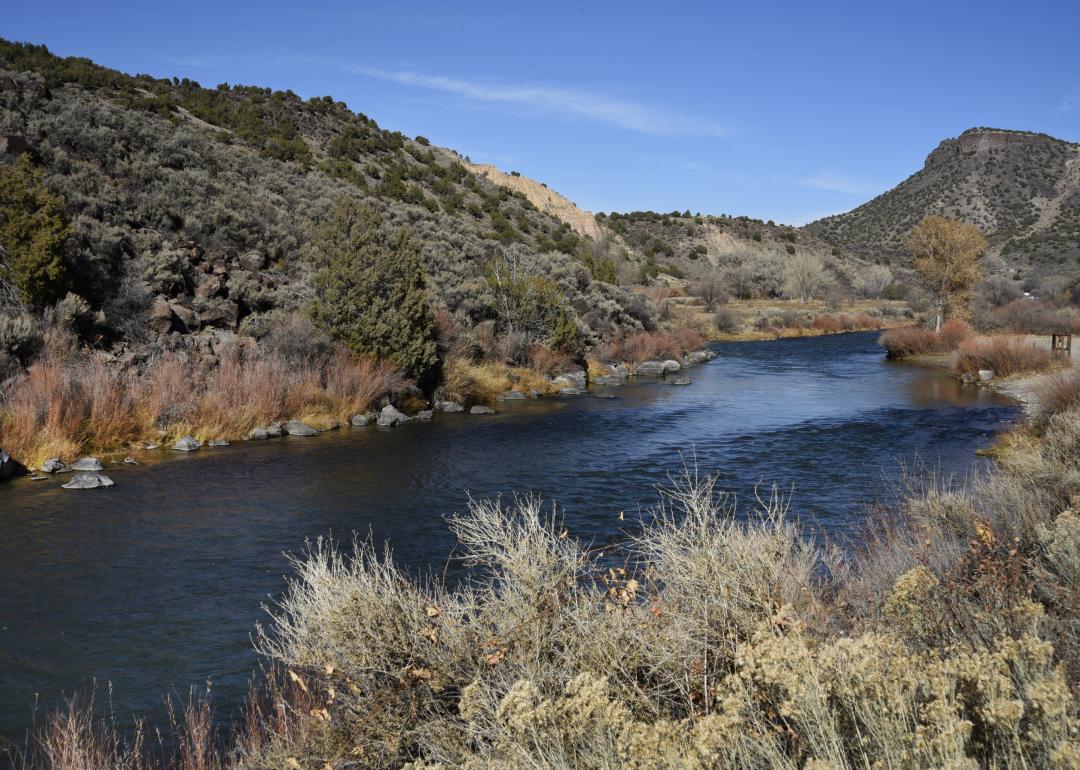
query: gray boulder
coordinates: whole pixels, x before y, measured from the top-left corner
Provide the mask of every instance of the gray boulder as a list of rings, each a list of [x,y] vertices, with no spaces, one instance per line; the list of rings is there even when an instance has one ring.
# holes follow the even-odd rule
[[[184,436],[172,445],[172,450],[188,452],[199,450],[201,444],[190,436]]]
[[[268,438],[269,434],[266,428],[257,427],[249,431],[245,438],[248,440],[264,440]]]
[[[465,411],[463,405],[454,401],[442,400],[435,402],[435,410],[449,413]]]
[[[560,388],[565,388],[569,387],[573,388],[584,389],[587,385],[587,376],[586,372],[581,370],[561,374],[553,379],[553,383]]]
[[[502,393],[496,396],[496,400],[501,401],[523,400],[526,398],[525,394],[519,391],[510,390]]]
[[[391,427],[408,421],[409,418],[403,413],[398,410],[392,405],[386,405],[378,415],[377,424],[386,427]]]
[[[669,358],[662,363],[664,374],[677,372],[681,370],[682,366],[678,361]]]
[[[96,457],[84,457],[78,459],[72,463],[69,469],[73,471],[84,472],[94,472],[101,471],[103,467],[102,463]]]
[[[422,410],[416,414],[413,418],[414,420],[425,421],[429,421],[433,419],[434,410]]]
[[[700,364],[714,359],[716,355],[712,350],[699,350],[697,351],[692,351],[687,357],[691,364]]]
[[[207,444],[208,447],[213,448],[218,448],[230,446],[230,442],[224,439],[211,439]]]
[[[483,405],[477,405],[472,407],[469,411],[470,414],[479,415],[487,415],[495,413],[493,409],[487,406]]]
[[[51,474],[61,472],[68,470],[67,465],[58,458],[50,458],[43,463],[41,467],[42,472]]]
[[[364,414],[359,414],[353,415],[350,419],[350,424],[358,427],[365,426],[376,420],[376,416],[371,413]]]
[[[665,362],[659,361],[646,361],[638,364],[634,371],[635,376],[650,377],[662,377],[665,371]]]
[[[100,473],[94,472],[84,472],[77,474],[68,482],[61,486],[65,489],[72,489],[77,490],[88,489],[105,488],[113,486],[114,482],[108,477]]]
[[[318,430],[300,421],[292,420],[285,425],[285,431],[291,436],[315,436],[319,434]]]
[[[978,378],[979,382],[989,382],[995,378],[995,374],[992,370],[984,369],[980,369],[978,372]]]
[[[266,429],[268,437],[279,437],[285,435],[285,430],[281,422],[272,422]]]

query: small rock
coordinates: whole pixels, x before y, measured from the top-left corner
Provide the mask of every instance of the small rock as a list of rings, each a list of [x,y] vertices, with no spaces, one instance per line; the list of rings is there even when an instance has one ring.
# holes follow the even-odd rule
[[[674,386],[687,386],[691,384],[690,379],[679,377],[669,383]]]
[[[129,456],[124,459],[124,463],[127,464],[135,465],[139,465],[139,464],[134,458]]]
[[[509,390],[496,396],[496,400],[500,401],[523,400],[526,398],[525,394],[519,391]]]
[[[230,445],[230,442],[224,439],[212,439],[208,442],[207,446],[211,448],[215,448],[226,447]]]
[[[94,472],[83,472],[76,475],[68,482],[61,486],[66,489],[88,489],[105,488],[113,486],[114,482],[108,477],[100,473]]]
[[[272,422],[266,429],[268,437],[279,437],[285,435],[285,430],[281,422]]]
[[[374,421],[372,414],[356,414],[350,418],[350,424],[358,427],[365,426]]]
[[[664,373],[674,373],[681,370],[682,366],[677,360],[669,359],[664,361],[662,365]]]
[[[300,421],[292,420],[285,425],[285,432],[292,436],[315,436],[319,434],[318,430]]]
[[[710,350],[704,349],[689,353],[688,358],[689,361],[694,364],[698,364],[713,360],[716,356],[716,353]]]
[[[433,419],[434,410],[422,410],[415,415],[412,419],[423,421],[428,421]]]
[[[971,384],[973,381],[973,377],[968,373],[964,373],[961,377],[961,382],[965,384]]]
[[[471,407],[469,414],[480,415],[494,414],[496,412],[491,408],[484,405],[478,405]]]
[[[179,451],[189,452],[198,450],[200,447],[200,443],[190,436],[184,436],[173,444],[171,448],[174,450]]]
[[[247,440],[264,440],[268,438],[269,434],[266,428],[256,427],[249,431],[245,438]]]
[[[78,459],[71,464],[70,470],[82,472],[95,472],[103,470],[103,464],[95,457],[84,457]]]
[[[58,458],[49,458],[41,466],[41,472],[48,474],[62,472],[68,470],[67,465]]]
[[[988,382],[994,379],[995,374],[992,370],[984,369],[980,369],[978,372],[978,378],[980,382]]]
[[[29,477],[30,481],[47,480],[49,477],[45,475],[36,474]]]
[[[464,407],[459,402],[444,400],[435,402],[435,409],[438,411],[450,413],[464,411]]]

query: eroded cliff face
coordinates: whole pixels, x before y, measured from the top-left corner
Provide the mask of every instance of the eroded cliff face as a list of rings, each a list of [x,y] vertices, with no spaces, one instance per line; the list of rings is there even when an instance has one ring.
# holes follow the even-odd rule
[[[596,239],[600,237],[601,229],[592,213],[580,208],[566,197],[538,182],[528,177],[501,172],[495,165],[466,163],[466,167],[474,173],[497,185],[505,186],[526,196],[529,201],[540,210],[565,222],[577,233]]]

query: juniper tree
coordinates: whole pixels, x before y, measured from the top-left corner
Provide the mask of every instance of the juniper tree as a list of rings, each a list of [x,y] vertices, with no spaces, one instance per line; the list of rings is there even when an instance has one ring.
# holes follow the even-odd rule
[[[313,319],[344,342],[354,354],[368,354],[391,361],[426,390],[435,385],[438,374],[434,318],[430,305],[419,249],[407,230],[389,234],[384,233],[379,213],[348,196],[337,202],[327,220],[319,227],[313,244],[319,269],[313,280],[316,297],[310,308]]]
[[[23,301],[30,305],[40,307],[50,304],[65,296],[70,286],[70,271],[64,245],[72,233],[63,205],[63,199],[51,193],[45,185],[41,169],[33,167],[28,157],[24,154],[13,164],[0,167],[0,278],[9,282],[17,289]]]

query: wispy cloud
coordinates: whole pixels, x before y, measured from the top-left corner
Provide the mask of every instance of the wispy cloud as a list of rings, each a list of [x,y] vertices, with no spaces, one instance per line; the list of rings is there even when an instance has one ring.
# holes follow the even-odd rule
[[[619,128],[657,135],[691,135],[720,136],[725,134],[724,128],[714,122],[582,90],[535,85],[485,83],[438,75],[424,74],[407,70],[388,70],[355,65],[341,67],[351,73],[384,81],[442,92],[477,101],[514,105],[568,118],[582,119],[613,125]]]
[[[866,195],[874,192],[879,189],[878,186],[844,175],[826,171],[811,176],[803,178],[797,180],[798,184],[807,187],[824,190],[845,193],[851,195]]]

